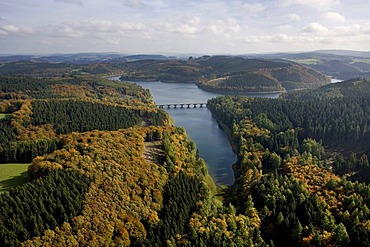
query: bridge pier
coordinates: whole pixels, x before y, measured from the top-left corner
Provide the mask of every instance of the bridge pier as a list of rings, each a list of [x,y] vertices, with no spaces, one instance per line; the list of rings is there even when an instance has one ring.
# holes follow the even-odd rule
[[[168,108],[166,109],[177,108],[200,108],[207,107],[207,103],[177,103],[175,104],[166,104],[158,105],[156,106],[161,109]]]

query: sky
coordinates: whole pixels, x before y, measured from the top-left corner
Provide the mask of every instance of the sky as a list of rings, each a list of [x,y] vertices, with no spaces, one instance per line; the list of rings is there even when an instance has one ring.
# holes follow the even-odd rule
[[[370,0],[197,0],[37,0],[0,0],[0,54],[42,54],[92,52],[114,52],[130,54],[146,53],[155,54],[241,54],[308,51],[324,49],[337,49],[370,51]]]

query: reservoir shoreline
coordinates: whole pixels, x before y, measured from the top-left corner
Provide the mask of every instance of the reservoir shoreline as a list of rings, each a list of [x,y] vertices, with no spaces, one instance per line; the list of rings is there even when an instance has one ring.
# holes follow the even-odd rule
[[[172,118],[175,126],[184,127],[191,140],[195,142],[201,158],[205,160],[209,173],[217,185],[232,185],[234,182],[234,171],[232,167],[237,161],[237,155],[235,152],[235,147],[232,141],[231,131],[221,122],[214,117],[209,109],[205,107],[189,108],[163,108]],[[156,105],[162,105],[178,103],[189,104],[196,102],[206,102],[210,99],[219,96],[226,95],[223,93],[218,93],[206,91],[201,89],[194,83],[181,83],[177,82],[171,83],[166,83],[159,81],[130,81],[130,82],[141,86],[149,90]],[[280,94],[262,94],[255,93],[244,96],[251,97],[262,97],[277,98]],[[119,80],[119,76],[115,77],[110,77],[111,80]]]

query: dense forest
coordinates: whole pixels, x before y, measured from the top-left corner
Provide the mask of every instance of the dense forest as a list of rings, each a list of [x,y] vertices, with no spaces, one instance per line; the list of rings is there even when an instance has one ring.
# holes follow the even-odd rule
[[[237,214],[233,205],[223,204],[220,192],[209,175],[204,161],[199,157],[196,147],[182,128],[171,127],[168,115],[155,107],[146,91],[139,88],[131,89],[129,85],[90,78],[36,79],[21,77],[3,77],[1,83],[4,96],[0,104],[4,116],[1,120],[1,162],[31,162],[28,171],[32,181],[10,191],[0,197],[1,214],[3,218],[0,230],[2,246],[20,245],[25,246],[78,246],[82,245],[159,246],[169,245],[190,246],[239,246],[245,243],[264,245],[260,230],[260,219],[253,205],[249,205],[248,216]],[[20,85],[11,88],[12,83]]]
[[[208,101],[208,107],[228,135],[239,160],[234,164],[235,184],[229,187],[217,187],[208,173],[207,168],[196,147],[183,128],[173,126],[167,113],[156,107],[149,92],[134,84],[116,82],[94,77],[73,75],[60,78],[36,78],[21,76],[0,76],[0,164],[14,162],[29,162],[28,172],[30,181],[0,195],[0,246],[252,246],[370,246],[370,163],[370,99],[367,93],[369,80],[353,80],[315,90],[289,94],[279,99],[248,98],[240,96],[217,97]],[[237,76],[238,65],[247,66],[242,60],[230,58],[230,67],[225,67],[221,57],[190,59],[185,63],[213,64],[220,74],[233,69]],[[264,73],[274,73],[275,64],[271,62]],[[258,66],[260,60],[253,60],[254,66]],[[282,62],[284,68],[289,69],[290,65]],[[238,82],[228,82],[237,87]]]
[[[64,245],[68,243],[79,245],[166,246],[237,246],[254,243],[263,247],[264,243],[259,229],[260,219],[253,205],[248,205],[248,215],[236,214],[235,208],[231,205],[224,206],[217,193],[217,189],[208,174],[203,160],[198,157],[196,147],[188,138],[184,129],[172,127],[147,127],[110,132],[96,131],[64,135],[62,148],[48,155],[34,159],[28,171],[35,177],[46,177],[52,170],[66,169],[80,172],[92,180],[84,201],[82,213],[70,220],[66,220],[63,225],[46,231],[43,235],[23,243],[26,246],[51,245]],[[154,142],[164,151],[154,164],[142,155],[147,153]]]
[[[265,242],[279,246],[369,246],[369,230],[370,218],[368,209],[370,193],[369,178],[367,174],[369,166],[368,158],[370,154],[369,138],[370,134],[368,127],[370,123],[370,97],[316,98],[308,101],[280,99],[256,99],[229,96],[216,98],[209,101],[209,108],[213,114],[230,134],[239,158],[234,167],[236,181],[229,191],[228,201],[234,205],[238,213],[243,213],[248,205],[248,197],[253,202],[261,220],[261,235]]]
[[[114,130],[147,124],[164,125],[169,120],[167,114],[156,108],[148,91],[134,84],[115,82],[98,78],[82,77],[74,77],[55,79],[40,79],[28,77],[1,76],[0,81],[0,99],[0,112],[7,115],[0,120],[0,163],[23,162],[31,162],[36,156],[51,152],[58,149],[60,145],[59,134],[66,134],[74,131],[107,130]]]
[[[299,91],[291,92],[284,94],[284,97],[290,99],[296,99],[305,100],[322,98],[351,97],[370,96],[370,79],[351,79],[344,81],[340,82],[326,85],[312,90],[303,90]]]
[[[23,241],[42,234],[46,229],[53,229],[70,220],[81,213],[83,208],[83,200],[89,186],[90,179],[78,172],[70,170],[54,170],[43,177],[15,188],[8,193],[0,195],[0,214],[1,218],[0,223],[0,242],[1,246],[17,246]]]
[[[282,86],[280,82],[276,79],[269,77],[256,73],[243,73],[215,79],[200,83],[199,87],[206,90],[213,91],[211,90],[217,91],[246,92],[273,92],[278,91],[278,92],[286,90]]]

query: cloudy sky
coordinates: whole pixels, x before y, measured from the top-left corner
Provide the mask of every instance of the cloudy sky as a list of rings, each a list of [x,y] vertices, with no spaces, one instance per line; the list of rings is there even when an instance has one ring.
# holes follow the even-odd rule
[[[34,0],[0,0],[0,54],[49,53],[104,52],[139,53],[164,53],[237,54],[290,51],[307,51],[321,49],[344,49],[370,51],[370,0],[197,0]]]

